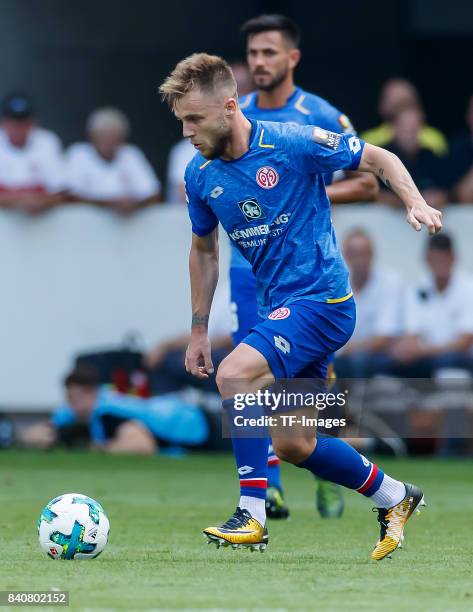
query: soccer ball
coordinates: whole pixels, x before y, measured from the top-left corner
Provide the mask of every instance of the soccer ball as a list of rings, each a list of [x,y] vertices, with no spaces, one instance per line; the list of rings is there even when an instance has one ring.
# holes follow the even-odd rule
[[[105,548],[110,530],[109,521],[101,505],[91,498],[81,494],[72,493],[59,496],[51,500],[42,511],[37,524],[40,547],[50,558],[71,560],[76,559],[89,559],[96,558]]]

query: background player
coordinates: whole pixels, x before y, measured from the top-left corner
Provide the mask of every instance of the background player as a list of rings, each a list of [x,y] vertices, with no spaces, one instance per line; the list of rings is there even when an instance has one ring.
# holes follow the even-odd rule
[[[333,132],[355,133],[349,118],[322,98],[297,87],[294,82],[294,70],[300,59],[300,31],[298,26],[286,16],[275,14],[266,14],[251,19],[243,24],[242,31],[246,36],[246,47],[248,67],[257,89],[240,99],[240,106],[247,118],[280,122],[292,122],[303,125],[316,125]],[[238,345],[259,321],[256,302],[256,282],[249,263],[232,243],[230,275],[232,310],[234,323],[233,336],[234,346]],[[327,188],[327,194],[332,203],[345,203],[375,200],[378,190],[378,183],[373,175],[348,170],[342,175],[340,180],[332,184],[332,173],[327,173],[324,177]],[[280,471],[280,461],[270,444],[268,456],[268,487],[266,495],[266,510],[268,518],[286,518],[289,513],[284,500]],[[322,517],[340,517],[343,511],[343,499],[340,488],[332,483],[318,479],[316,505]],[[241,445],[240,439],[234,438],[234,445]],[[333,375],[330,363],[329,378]]]
[[[418,232],[424,223],[432,234],[441,229],[441,213],[427,206],[400,160],[390,152],[364,143],[354,136],[336,134],[317,127],[248,121],[239,107],[235,80],[226,62],[215,56],[196,54],[180,62],[159,89],[183,126],[183,133],[199,151],[186,170],[186,186],[193,233],[190,262],[193,319],[191,338],[186,357],[186,368],[200,378],[213,372],[207,328],[212,299],[218,279],[218,250],[217,229],[219,221],[251,263],[256,277],[259,314],[263,319],[220,365],[216,378],[225,408],[234,406],[235,381],[240,381],[239,392],[256,391],[277,378],[326,378],[327,357],[346,343],[354,329],[355,308],[348,280],[348,272],[339,251],[330,217],[330,204],[325,191],[322,173],[348,168],[374,173],[406,203],[408,221]],[[339,438],[316,439],[314,431],[305,437],[273,439],[278,456],[321,477],[364,493],[378,509],[381,534],[371,556],[378,561],[393,552],[399,544],[407,520],[424,499],[420,488],[393,479]],[[204,532],[210,540],[219,543],[264,548],[267,542],[264,496],[257,495],[267,480],[257,474],[266,471],[268,449],[261,443],[252,456],[253,489],[243,495],[233,516],[220,527],[208,527]],[[282,306],[285,316],[270,316]]]

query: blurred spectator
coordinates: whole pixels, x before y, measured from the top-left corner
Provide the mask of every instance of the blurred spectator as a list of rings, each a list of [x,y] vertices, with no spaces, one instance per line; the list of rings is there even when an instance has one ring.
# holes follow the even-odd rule
[[[468,130],[468,132],[456,138],[451,144],[448,162],[448,178],[452,193],[453,200],[462,203],[473,203],[473,94],[469,101],[465,118]]]
[[[375,128],[368,130],[361,135],[363,139],[370,143],[378,146],[385,147],[392,142],[394,135],[392,121],[399,109],[408,106],[415,106],[422,107],[419,95],[414,85],[406,79],[398,78],[390,78],[383,86],[378,105],[378,112],[384,122]],[[447,142],[444,136],[438,129],[423,123],[417,134],[418,141],[421,148],[430,150],[433,153],[441,156],[446,154],[448,147]]]
[[[372,242],[367,233],[360,229],[354,229],[346,237],[343,244],[343,251],[350,273],[350,280],[357,307],[357,319],[354,333],[348,344],[336,355],[335,372],[342,378],[366,378],[385,371],[390,361],[388,354],[394,339],[401,333],[402,289],[400,278],[395,272],[382,268],[374,262],[374,250]]]
[[[186,371],[184,363],[186,350],[190,339],[190,333],[186,332],[178,336],[160,343],[145,356],[145,364],[150,370],[150,387],[153,394],[165,393],[179,390],[189,386],[197,387],[206,391],[217,392],[214,375],[207,379],[198,379]],[[229,286],[218,284],[214,297],[209,323],[209,337],[211,341],[212,355],[212,360],[215,373],[219,364],[233,348],[231,333],[232,320],[230,308]]]
[[[67,404],[56,411],[49,422],[31,426],[21,435],[21,442],[25,445],[41,448],[49,448],[57,444],[64,444],[69,447],[76,446],[87,446],[91,442],[96,448],[113,453],[127,453],[152,454],[163,444],[194,446],[205,443],[208,436],[208,427],[206,418],[199,406],[184,400],[175,394],[146,399],[120,394],[103,387],[99,387],[97,375],[93,369],[83,367],[73,370],[64,380]]]
[[[471,359],[473,343],[473,276],[457,269],[452,239],[446,233],[430,237],[426,252],[426,262],[430,272],[429,277],[408,293],[405,317],[406,335],[394,345],[393,354],[397,362],[396,373],[404,377],[423,378],[429,377],[437,370],[443,368],[454,368],[471,369],[472,365]]]
[[[62,146],[58,137],[50,131],[38,127],[36,115],[30,98],[24,93],[15,93],[7,97],[3,103],[0,130],[0,207],[17,209],[32,213],[44,211],[64,200],[64,171],[62,157]]]
[[[67,150],[66,164],[68,188],[76,201],[87,202],[124,213],[130,213],[160,201],[161,185],[154,171],[144,155],[136,146],[126,143],[130,130],[129,121],[122,112],[114,108],[100,108],[91,113],[87,121],[88,143],[76,143]]]
[[[182,139],[171,148],[168,159],[167,178],[167,189],[166,198],[169,203],[185,203],[184,173],[187,165],[196,153],[195,149],[188,139]],[[236,80],[239,96],[245,95],[253,89],[254,85],[246,63],[240,61],[236,61],[230,64]]]
[[[254,83],[251,74],[247,65],[244,61],[237,60],[230,63],[237,85],[238,96],[244,96],[251,92],[254,88]]]
[[[385,148],[398,156],[411,174],[419,190],[429,205],[440,209],[447,203],[446,174],[444,165],[446,161],[435,154],[429,149],[421,146],[419,136],[424,120],[423,112],[418,105],[410,105],[399,108],[392,119],[393,139]],[[383,187],[378,196],[378,201],[387,203],[396,206],[403,207],[401,200],[395,193]]]

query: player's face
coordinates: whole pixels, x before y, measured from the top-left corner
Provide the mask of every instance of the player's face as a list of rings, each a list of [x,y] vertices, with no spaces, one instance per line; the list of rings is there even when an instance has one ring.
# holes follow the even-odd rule
[[[300,58],[300,53],[298,49],[293,48],[281,32],[277,31],[267,31],[248,36],[247,47],[247,60],[251,75],[257,88],[266,91],[271,91],[284,81],[296,66]]]
[[[231,117],[233,113],[229,112],[229,106],[233,109],[237,107],[234,99],[216,95],[206,94],[196,88],[178,100],[175,107],[174,112],[177,118],[182,121],[184,138],[188,138],[195,147],[206,159],[214,159],[219,157],[223,154],[231,136]]]

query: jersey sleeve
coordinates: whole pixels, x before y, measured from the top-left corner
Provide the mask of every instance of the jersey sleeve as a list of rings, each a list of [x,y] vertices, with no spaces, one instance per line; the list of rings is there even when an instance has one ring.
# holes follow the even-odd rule
[[[333,172],[337,170],[356,170],[359,166],[365,142],[355,135],[341,134],[323,129],[317,126],[302,126],[288,125],[286,132],[286,150],[291,164],[297,169],[303,168],[305,172],[320,173]]]
[[[197,186],[195,180],[191,165],[189,164],[186,169],[185,176],[185,181],[186,197],[188,209],[188,213],[191,221],[193,233],[200,237],[210,234],[217,226],[219,221],[215,214],[203,199],[200,194]]]

